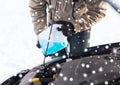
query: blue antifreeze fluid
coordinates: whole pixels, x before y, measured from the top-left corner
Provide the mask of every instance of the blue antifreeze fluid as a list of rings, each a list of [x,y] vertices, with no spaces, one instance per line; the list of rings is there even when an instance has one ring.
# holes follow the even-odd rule
[[[48,55],[53,54],[65,48],[66,46],[67,48],[67,43],[63,42],[52,42],[50,41],[48,46],[48,50],[47,47],[47,45],[48,41],[41,39],[39,39],[42,51],[44,55]]]

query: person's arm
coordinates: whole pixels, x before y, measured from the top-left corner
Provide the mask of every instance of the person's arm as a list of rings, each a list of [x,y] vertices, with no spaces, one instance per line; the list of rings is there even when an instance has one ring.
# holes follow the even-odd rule
[[[119,13],[120,13],[120,1],[118,0],[104,0],[109,4]]]
[[[47,2],[44,0],[30,0],[30,1],[29,5],[31,14],[33,21],[34,26],[34,30],[37,35],[44,30],[47,25],[47,17],[46,10]]]

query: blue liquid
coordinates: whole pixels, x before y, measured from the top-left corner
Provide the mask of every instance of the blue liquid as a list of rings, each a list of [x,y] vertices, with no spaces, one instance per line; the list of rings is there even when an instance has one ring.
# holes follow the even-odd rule
[[[66,46],[67,48],[67,43],[63,42],[54,42],[50,41],[49,44],[47,51],[46,53],[46,49],[48,42],[47,40],[39,39],[40,44],[42,51],[44,55],[48,55],[53,54],[65,48]]]

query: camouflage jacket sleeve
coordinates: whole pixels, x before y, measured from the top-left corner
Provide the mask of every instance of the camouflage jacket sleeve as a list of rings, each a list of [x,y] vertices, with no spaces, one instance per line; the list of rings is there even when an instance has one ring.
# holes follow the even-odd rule
[[[47,24],[47,17],[46,10],[47,2],[44,0],[30,0],[29,6],[30,8],[31,15],[33,20],[34,30],[37,35],[44,30]]]

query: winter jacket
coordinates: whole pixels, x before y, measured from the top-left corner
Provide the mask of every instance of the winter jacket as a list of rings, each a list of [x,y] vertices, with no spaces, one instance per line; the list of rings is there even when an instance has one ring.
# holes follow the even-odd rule
[[[101,18],[105,16],[105,11],[106,9],[104,0],[30,0],[30,4],[29,4],[31,15],[33,19],[34,29],[36,34],[38,34],[47,28],[48,24],[48,23],[53,24],[57,21],[68,21],[72,23],[74,25],[76,33],[77,32],[79,32],[83,30],[89,29],[91,26],[93,24],[100,20]]]

